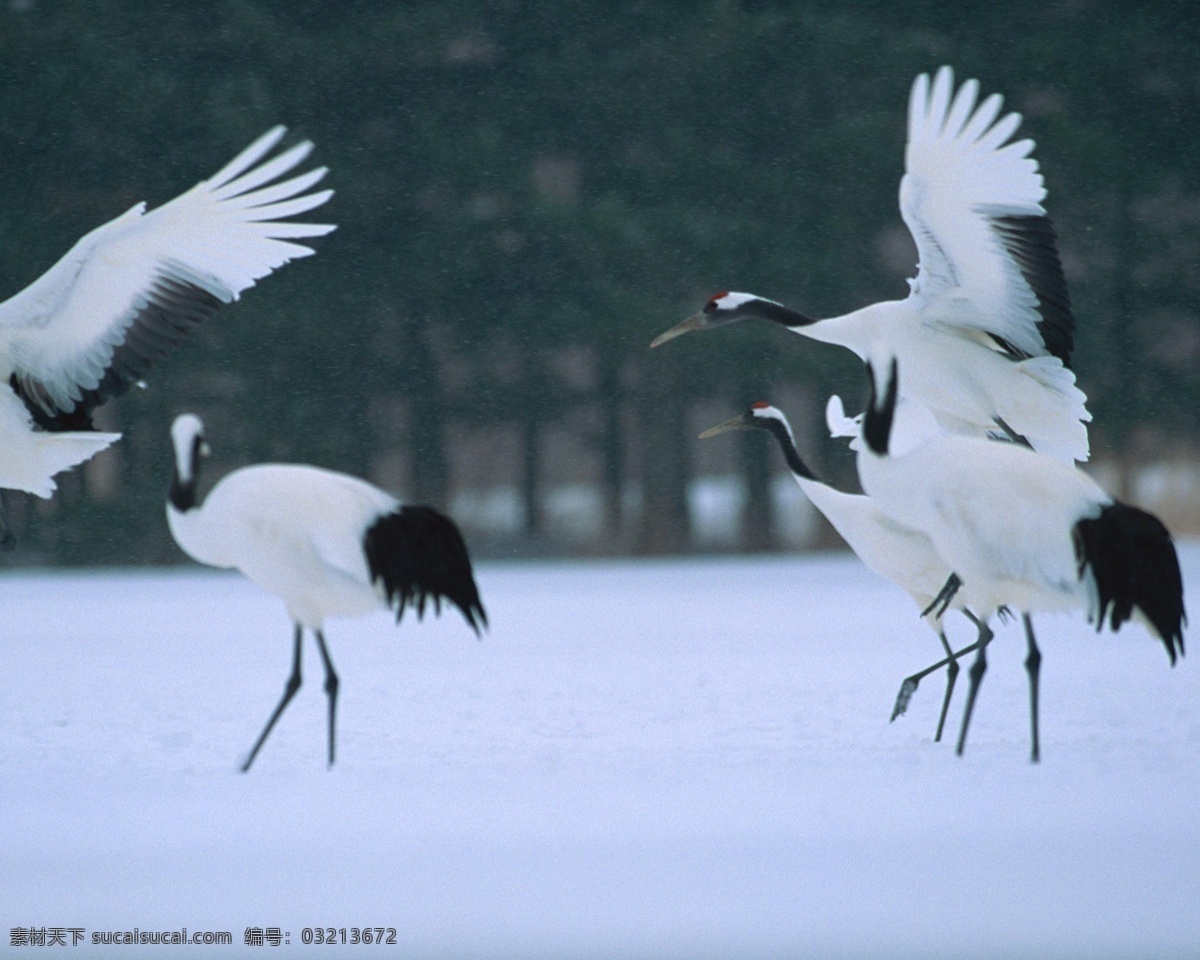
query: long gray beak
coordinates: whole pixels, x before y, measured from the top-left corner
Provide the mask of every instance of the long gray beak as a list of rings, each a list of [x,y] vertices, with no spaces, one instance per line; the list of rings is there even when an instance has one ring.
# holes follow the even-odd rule
[[[699,312],[689,317],[685,320],[661,334],[651,342],[650,347],[652,349],[688,332],[704,328],[707,324],[705,313]]]
[[[699,435],[699,439],[707,439],[728,431],[738,429],[746,429],[747,425],[745,415],[740,415],[706,430]]]

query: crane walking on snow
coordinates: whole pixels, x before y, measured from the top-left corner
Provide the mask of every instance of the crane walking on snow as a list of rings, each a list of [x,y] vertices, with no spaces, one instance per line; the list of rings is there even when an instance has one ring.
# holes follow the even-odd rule
[[[336,704],[339,682],[322,633],[325,619],[335,616],[359,616],[381,609],[395,609],[397,623],[410,603],[420,619],[429,600],[439,614],[443,598],[458,607],[476,635],[487,624],[466,547],[455,523],[428,506],[402,506],[394,497],[355,477],[310,466],[268,463],[238,469],[222,478],[202,502],[196,494],[200,462],[209,452],[199,417],[183,413],[171,425],[175,467],[166,508],[169,527],[178,545],[195,561],[217,567],[237,569],[257,585],[282,598],[294,623],[293,665],[282,696],[241,768],[247,772],[278,719],[301,685],[301,642],[306,627],[314,634],[325,671],[328,702],[328,764],[334,763]]]

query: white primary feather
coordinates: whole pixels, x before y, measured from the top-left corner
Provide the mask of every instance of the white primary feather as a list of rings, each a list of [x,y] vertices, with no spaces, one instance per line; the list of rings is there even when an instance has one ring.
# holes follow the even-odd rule
[[[254,188],[289,171],[305,159],[312,148],[309,142],[300,143],[258,168],[245,172],[280,140],[286,129],[277,126],[254,142],[213,177],[147,214],[144,202],[86,235],[41,278],[0,306],[0,375],[18,373],[42,383],[60,410],[70,410],[80,388],[93,389],[126,329],[151,295],[156,279],[167,278],[201,289],[224,304],[233,301],[247,288],[291,259],[312,254],[312,248],[292,242],[294,238],[322,236],[335,229],[332,225],[278,222],[278,218],[305,212],[326,203],[333,191],[304,192],[327,172],[322,168],[254,193]]]
[[[861,428],[862,413],[853,418],[846,415],[844,405],[839,395],[833,394],[828,399],[825,412],[826,424],[831,437],[835,439],[851,438],[851,449],[857,449],[853,441],[858,439]]]
[[[307,158],[312,145],[305,141],[260,164],[286,133],[280,125],[257,139],[212,177],[151,212],[141,203],[84,236],[40,278],[0,305],[0,390],[6,403],[26,402],[50,420],[89,408],[124,389],[218,304],[231,302],[255,282],[292,259],[314,252],[294,240],[328,234],[335,226],[282,220],[325,204],[333,191],[310,191],[327,171],[320,167],[287,180],[272,183]],[[53,465],[16,467],[0,458],[0,487],[44,491]],[[8,416],[0,444],[23,444],[18,435],[32,429],[32,421]],[[48,450],[58,443],[81,451],[80,440],[46,440],[37,442]],[[135,322],[146,326],[137,345],[129,341]],[[70,453],[51,456],[53,463],[66,463]],[[19,398],[8,384],[13,379],[24,396]]]
[[[1073,344],[1074,323],[1054,232],[1042,205],[1046,190],[1028,139],[1010,142],[1022,119],[1015,112],[1001,116],[1002,99],[994,94],[979,102],[979,83],[971,79],[955,90],[952,70],[943,66],[934,77],[918,76],[910,95],[906,170],[899,189],[900,212],[916,243],[920,262],[907,299],[877,303],[841,316],[816,319],[762,297],[723,291],[711,297],[702,310],[654,339],[655,347],[687,332],[753,318],[769,320],[809,338],[846,347],[865,360],[876,342],[884,342],[907,372],[904,396],[928,407],[941,429],[981,437],[1011,430],[1039,450],[1067,460],[1088,459],[1086,399],[1067,364]]]
[[[50,498],[57,488],[53,476],[88,460],[120,438],[120,434],[83,431],[55,433],[33,430],[29,412],[12,391],[0,389],[0,487],[21,490],[43,498]]]
[[[1029,156],[1035,144],[1029,139],[1006,143],[1020,124],[1020,115],[1013,112],[994,122],[1003,100],[994,94],[975,110],[979,83],[969,79],[950,102],[954,74],[948,66],[939,69],[931,88],[927,75],[919,76],[911,91],[905,173],[900,186],[900,209],[918,247],[920,265],[913,292],[926,301],[931,320],[999,335],[1029,356],[1045,355],[1047,346],[1039,329],[1038,300],[1013,257],[1005,249],[994,222],[1006,216],[1043,217],[1045,190],[1037,162]]]

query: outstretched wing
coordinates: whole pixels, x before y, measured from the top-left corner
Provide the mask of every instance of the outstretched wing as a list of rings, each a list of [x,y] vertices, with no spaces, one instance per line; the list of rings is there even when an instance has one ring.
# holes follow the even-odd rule
[[[948,297],[950,308],[940,320],[988,333],[998,348],[1018,359],[1052,354],[1068,365],[1073,343],[1074,320],[1058,253],[1055,231],[1041,203],[1046,193],[1030,139],[1008,142],[1020,124],[1020,114],[1009,113],[999,118],[1003,98],[994,93],[977,105],[979,84],[969,79],[955,93],[952,69],[942,66],[931,83],[927,73],[917,77],[910,96],[905,174],[900,187],[900,211],[917,244],[920,268],[913,285],[915,294],[931,300]]]
[[[286,220],[325,204],[333,191],[311,189],[327,172],[323,167],[274,183],[306,159],[313,146],[305,141],[260,164],[286,131],[279,125],[260,137],[211,178],[146,214],[144,202],[83,237],[58,263],[22,292],[0,305],[0,353],[7,355],[11,386],[22,397],[41,426],[59,429],[82,425],[96,406],[126,390],[222,304],[236,300],[241,292],[288,261],[315,252],[293,240],[324,235],[335,226]]]

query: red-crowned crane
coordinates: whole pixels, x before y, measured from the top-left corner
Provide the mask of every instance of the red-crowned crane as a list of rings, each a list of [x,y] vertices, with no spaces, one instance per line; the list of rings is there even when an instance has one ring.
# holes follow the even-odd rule
[[[335,226],[288,220],[326,203],[332,190],[311,191],[327,172],[323,166],[285,180],[279,179],[305,160],[313,146],[306,140],[265,161],[286,131],[279,125],[257,139],[210,178],[148,213],[143,202],[84,236],[46,274],[0,305],[0,489],[19,489],[48,499],[56,487],[52,476],[85,461],[117,440],[120,434],[92,432],[92,413],[100,404],[125,392],[221,305],[236,300],[243,291],[290,260],[315,252],[294,240],[325,235]]]
[[[1172,664],[1184,650],[1183,626],[1186,621],[1180,568],[1172,538],[1158,517],[1114,499],[1075,466],[1018,445],[960,436],[938,436],[902,455],[890,456],[889,441],[903,367],[885,353],[867,364],[870,389],[858,458],[859,479],[870,498],[896,522],[925,533],[978,612],[985,616],[1005,605],[1026,615],[1033,761],[1038,761],[1038,673],[1041,659],[1028,615],[1033,612],[1085,609],[1089,622],[1117,631],[1128,619],[1138,621],[1163,642]],[[970,684],[958,745],[961,754],[987,659],[984,642],[969,673]],[[941,599],[953,596],[955,584],[948,583]]]
[[[328,706],[328,763],[334,763],[336,703],[339,681],[324,639],[324,622],[328,617],[359,616],[382,609],[394,609],[398,623],[409,604],[421,618],[429,600],[439,614],[443,598],[458,608],[477,635],[487,623],[464,540],[453,522],[428,506],[402,506],[394,497],[358,478],[305,465],[267,464],[244,467],[225,475],[202,501],[196,496],[200,462],[209,451],[200,418],[182,413],[171,426],[175,466],[165,511],[176,543],[194,560],[211,566],[237,569],[258,586],[282,598],[294,624],[293,665],[282,697],[243,764],[247,772],[274,725],[301,685],[301,643],[305,628],[314,634],[325,671]]]
[[[900,185],[900,212],[916,243],[920,262],[907,299],[877,303],[836,318],[814,319],[771,300],[746,293],[720,292],[709,299],[701,311],[654,339],[652,348],[687,332],[754,318],[768,320],[813,339],[849,348],[864,360],[871,345],[883,343],[905,369],[906,394],[928,407],[947,431],[986,436],[998,433],[1069,461],[1088,457],[1086,399],[1069,367],[1075,325],[1052,225],[1041,203],[1046,192],[1028,139],[1008,142],[1021,122],[1018,113],[999,117],[1003,99],[995,93],[977,105],[979,84],[970,79],[955,91],[952,70],[943,66],[931,83],[928,75],[917,76],[910,97],[905,172]]]
[[[803,492],[818,510],[826,517],[846,543],[870,570],[897,585],[912,597],[926,622],[938,637],[947,655],[948,678],[934,740],[940,741],[958,672],[957,657],[973,648],[969,647],[956,653],[952,650],[937,615],[930,609],[951,573],[926,534],[895,522],[866,496],[840,491],[819,480],[798,453],[790,425],[782,412],[768,403],[754,403],[745,413],[704,431],[699,438],[706,439],[734,429],[760,429],[777,439],[790,471]],[[985,643],[993,637],[988,623],[965,606],[961,597],[956,597],[952,604],[977,626],[979,635],[977,643]],[[918,681],[910,677],[906,680],[891,719],[903,713]],[[828,421],[834,427],[833,403]]]

